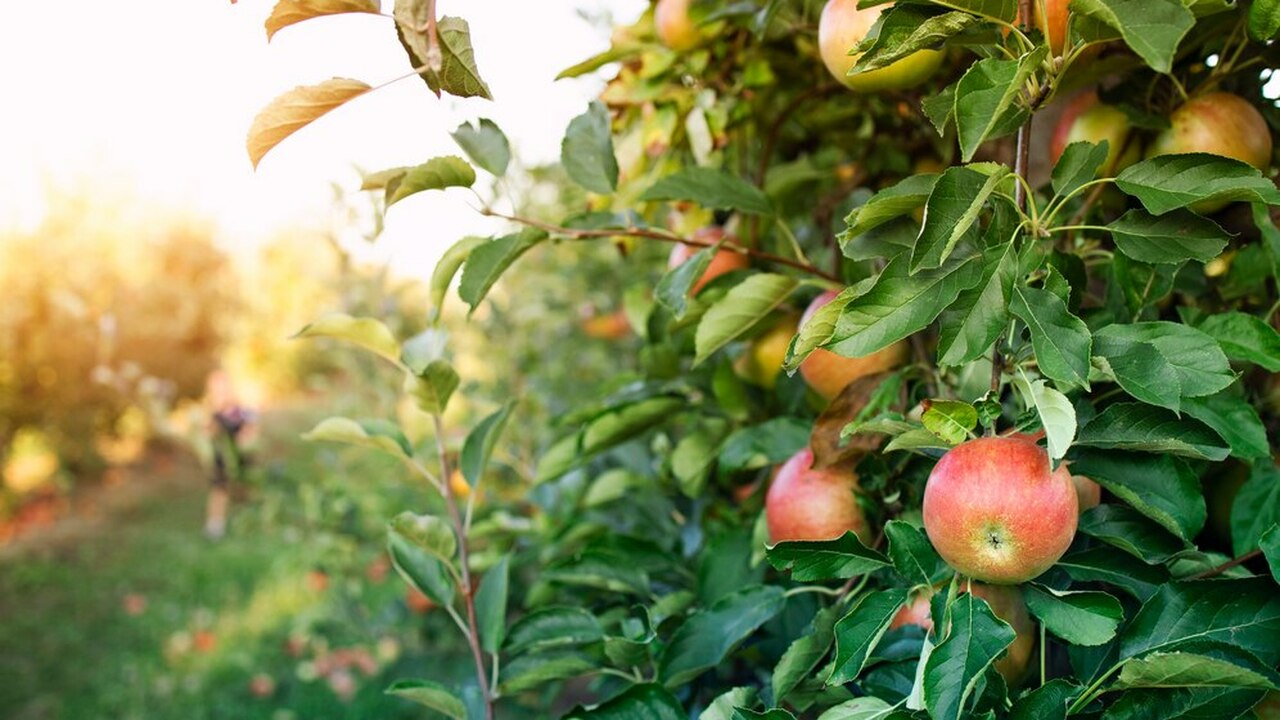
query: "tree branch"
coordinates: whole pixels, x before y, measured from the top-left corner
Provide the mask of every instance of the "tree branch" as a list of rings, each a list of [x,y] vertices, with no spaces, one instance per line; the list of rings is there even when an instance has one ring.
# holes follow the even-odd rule
[[[671,243],[680,243],[701,247],[711,247],[717,242],[693,238],[686,238],[668,232],[634,227],[597,230],[570,228],[516,215],[502,213],[488,208],[484,208],[479,211],[486,216],[501,218],[524,225],[541,229],[554,234],[562,235],[575,239],[608,238],[622,236],[649,239]],[[812,265],[801,261],[775,254],[726,243],[722,248],[768,262],[790,267],[833,282],[841,282],[839,278]]]

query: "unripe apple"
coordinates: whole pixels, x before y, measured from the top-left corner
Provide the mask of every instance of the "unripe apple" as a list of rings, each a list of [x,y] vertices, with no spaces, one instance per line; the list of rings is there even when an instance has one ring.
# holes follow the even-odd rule
[[[655,31],[660,41],[672,50],[685,51],[695,47],[702,41],[702,34],[690,15],[691,0],[658,0],[654,14]]]
[[[714,255],[705,272],[692,286],[691,293],[696,294],[707,284],[717,277],[733,271],[749,267],[749,260],[746,255],[722,246]],[[669,269],[674,269],[685,262],[704,246],[682,243],[675,244],[669,257],[668,264]],[[711,243],[718,242],[725,234],[722,228],[714,227],[702,229],[695,234],[694,239]],[[726,242],[726,244],[737,244],[732,236]]]
[[[1084,141],[1097,144],[1105,140],[1108,144],[1108,155],[1101,172],[1105,176],[1112,176],[1137,161],[1141,156],[1140,146],[1136,139],[1131,139],[1132,125],[1127,116],[1117,108],[1100,103],[1095,92],[1088,92],[1076,97],[1067,105],[1056,126],[1050,140],[1051,161],[1056,163],[1069,144]]]
[[[806,447],[787,460],[778,470],[769,487],[765,501],[766,518],[771,542],[806,540],[834,540],[850,530],[865,538],[867,522],[857,499],[857,477],[850,469],[837,467],[816,470],[812,467],[814,460],[812,451]]]
[[[740,356],[734,366],[739,375],[749,382],[769,390],[774,388],[789,346],[798,326],[796,316],[789,315],[783,317],[764,333],[752,340],[744,354]]]
[[[1101,503],[1101,485],[1086,477],[1078,475],[1069,475],[1076,490],[1080,513],[1097,506]],[[1065,463],[1058,469],[1061,470],[1065,467]]]
[[[1249,164],[1261,170],[1266,170],[1271,162],[1273,143],[1270,131],[1261,113],[1251,104],[1238,96],[1224,92],[1216,92],[1191,99],[1173,112],[1169,119],[1170,127],[1159,134],[1147,152],[1148,157],[1170,154],[1203,152],[1233,158]]]
[[[1169,119],[1171,125],[1157,136],[1147,151],[1147,158],[1170,154],[1207,153],[1233,158],[1265,171],[1271,163],[1273,144],[1270,130],[1260,112],[1251,104],[1238,96],[1224,92],[1214,92],[1189,100],[1173,112]],[[1225,201],[1192,204],[1191,209],[1203,214],[1215,212],[1226,206]]]
[[[861,358],[849,358],[821,348],[815,350],[801,363],[799,370],[808,385],[825,399],[830,400],[836,396],[851,383],[865,376],[898,367],[906,361],[910,353],[910,345],[903,340]],[[820,295],[811,302],[801,319],[800,326],[804,325],[818,309],[830,302],[838,295],[835,291],[829,291]]]
[[[829,0],[820,16],[818,34],[819,50],[824,63],[835,78],[853,90],[866,92],[913,87],[928,79],[938,69],[944,53],[934,50],[919,50],[885,67],[851,76],[847,74],[861,55],[848,55],[848,51],[863,40],[886,6],[882,5],[862,9],[858,9],[858,0]]]
[[[962,574],[981,581],[998,584],[1019,584],[1040,575],[1058,560],[1070,545],[1076,532],[1079,501],[1069,472],[1052,470],[1047,452],[1036,444],[1014,437],[985,437],[965,442],[949,450],[938,462],[927,480],[923,501],[923,523],[928,536],[943,559]]]
[[[1019,589],[1014,587],[976,583],[971,584],[972,595],[986,601],[996,616],[1011,626],[1016,634],[1014,641],[993,665],[1011,687],[1018,685],[1025,676],[1029,668],[1036,643],[1035,627]],[[918,626],[931,633],[934,626],[930,610],[930,601],[934,591],[929,591],[918,595],[900,610],[889,625],[890,629],[911,625]],[[967,583],[961,583],[961,595],[965,592]]]

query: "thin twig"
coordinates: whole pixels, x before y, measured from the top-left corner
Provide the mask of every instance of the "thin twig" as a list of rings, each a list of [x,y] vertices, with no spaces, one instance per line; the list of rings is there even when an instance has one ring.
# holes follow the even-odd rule
[[[1262,550],[1259,548],[1251,551],[1217,566],[1191,576],[1185,579],[1192,580],[1214,577],[1220,575],[1231,569],[1247,562],[1262,555]]]
[[[462,591],[469,629],[468,639],[475,664],[477,680],[485,702],[485,717],[489,720],[494,718],[493,698],[485,665],[475,606],[474,590],[469,567],[469,547],[465,524],[459,510],[449,478],[451,473],[445,446],[443,422],[438,412],[432,415],[441,473],[444,499],[457,535]]]
[[[608,238],[623,236],[649,239],[671,243],[680,243],[701,247],[709,247],[715,245],[715,241],[684,237],[668,232],[634,227],[598,230],[569,228],[516,215],[502,213],[488,208],[484,208],[478,211],[484,215],[504,219],[524,225],[541,229],[554,234],[562,235],[575,239]],[[790,267],[833,282],[840,282],[839,278],[810,264],[786,257],[745,247],[735,244],[725,243],[722,248],[765,261]]]

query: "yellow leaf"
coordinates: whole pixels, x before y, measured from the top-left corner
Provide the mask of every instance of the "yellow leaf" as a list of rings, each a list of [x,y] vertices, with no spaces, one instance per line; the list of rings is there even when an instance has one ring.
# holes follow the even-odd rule
[[[272,149],[290,135],[332,110],[372,89],[369,85],[357,80],[342,78],[334,78],[315,85],[297,87],[277,97],[256,116],[249,131],[247,148],[252,164],[256,168],[261,159]]]
[[[365,13],[380,14],[380,5],[378,0],[279,0],[265,23],[268,41],[282,28],[314,18],[329,15],[348,13]]]

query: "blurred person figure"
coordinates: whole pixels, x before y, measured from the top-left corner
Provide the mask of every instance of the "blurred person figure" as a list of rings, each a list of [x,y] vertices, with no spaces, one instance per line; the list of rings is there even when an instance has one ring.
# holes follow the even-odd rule
[[[209,416],[206,431],[211,447],[211,486],[206,511],[205,534],[216,541],[225,535],[230,502],[230,485],[233,480],[241,480],[247,463],[244,447],[256,430],[254,413],[240,403],[229,374],[222,370],[216,370],[207,378],[205,400]]]

